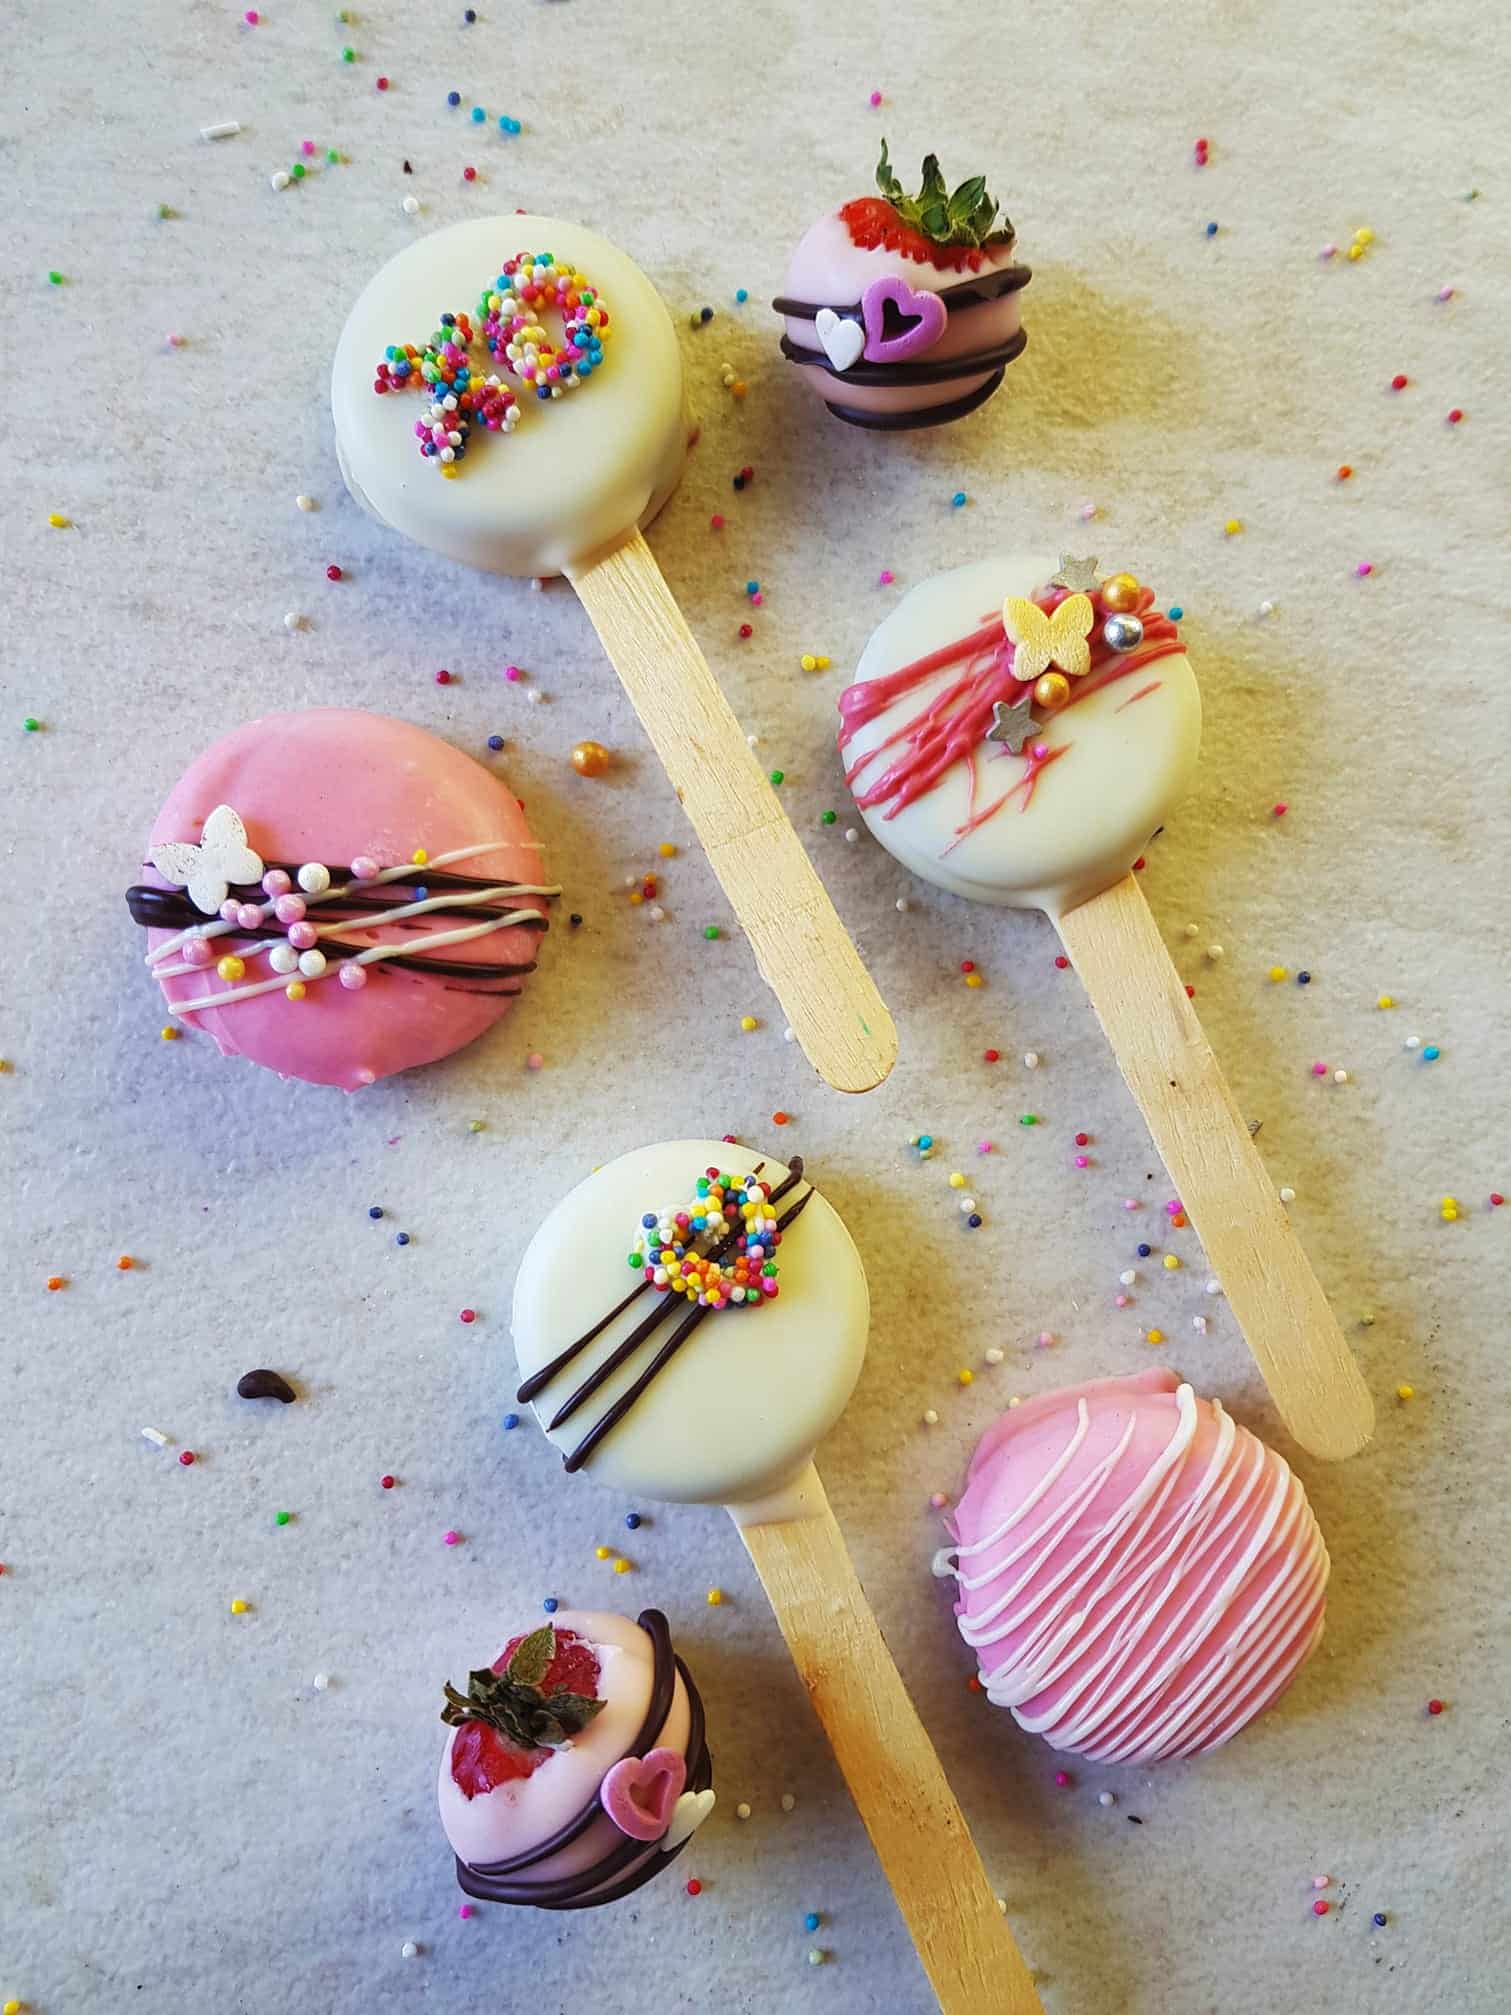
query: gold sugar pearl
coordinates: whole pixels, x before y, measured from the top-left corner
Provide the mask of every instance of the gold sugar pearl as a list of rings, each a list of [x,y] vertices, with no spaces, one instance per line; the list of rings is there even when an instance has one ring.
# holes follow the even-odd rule
[[[597,741],[586,740],[575,744],[571,752],[571,761],[576,773],[586,777],[597,777],[605,773],[610,763],[610,754],[607,748]]]
[[[1048,710],[1057,710],[1065,705],[1070,695],[1070,687],[1067,678],[1059,672],[1046,672],[1038,678],[1034,687],[1034,698],[1037,704]]]
[[[1101,594],[1104,607],[1111,613],[1129,613],[1136,609],[1141,590],[1137,577],[1125,571],[1110,576],[1102,583]]]

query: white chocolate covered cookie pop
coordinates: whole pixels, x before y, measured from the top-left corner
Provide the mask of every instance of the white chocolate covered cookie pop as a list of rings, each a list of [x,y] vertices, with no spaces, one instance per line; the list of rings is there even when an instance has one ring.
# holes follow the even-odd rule
[[[837,1089],[867,1091],[887,1076],[897,1053],[894,1025],[640,535],[679,479],[689,437],[681,356],[668,313],[651,283],[625,254],[584,226],[525,214],[462,222],[408,246],[377,274],[354,305],[337,347],[331,387],[338,457],[352,495],[379,520],[445,557],[500,574],[570,576],[799,1042],[818,1072]]]
[[[942,2008],[1000,2015],[1043,2014],[945,1777],[877,1628],[811,1459],[817,1443],[839,1417],[863,1364],[870,1305],[861,1261],[842,1220],[809,1180],[802,1165],[722,1141],[692,1139],[646,1146],[598,1168],[554,1209],[529,1245],[517,1277],[512,1314],[522,1401],[531,1402],[568,1468],[640,1496],[727,1505],[738,1523],[810,1698],[831,1741]]]
[[[1201,700],[1174,621],[1135,576],[1067,555],[992,558],[922,581],[876,630],[839,705],[845,774],[870,829],[903,864],[952,893],[1002,905],[1043,908],[1053,919],[1288,1427],[1311,1453],[1339,1457],[1357,1452],[1374,1430],[1370,1396],[1204,1037],[1132,871],[1149,838],[1165,822],[1194,772],[1200,735]]]

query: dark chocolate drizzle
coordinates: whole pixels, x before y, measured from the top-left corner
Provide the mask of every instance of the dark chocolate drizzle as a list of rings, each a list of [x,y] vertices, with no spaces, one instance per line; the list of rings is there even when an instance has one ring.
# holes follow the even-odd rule
[[[711,1310],[707,1305],[689,1305],[680,1297],[663,1290],[648,1314],[563,1403],[548,1424],[548,1433],[566,1421],[631,1357],[673,1310],[682,1310],[683,1316],[641,1375],[615,1400],[579,1443],[562,1460],[568,1474],[581,1469],[598,1445],[624,1418]],[[644,1279],[582,1336],[520,1384],[516,1397],[520,1403],[530,1402],[652,1284]],[[795,1156],[789,1164],[787,1176],[771,1190],[767,1203],[775,1204],[803,1181],[803,1157]],[[775,1222],[779,1235],[799,1216],[815,1192],[812,1186]],[[710,1247],[707,1257],[718,1260],[732,1249],[741,1233],[732,1229]],[[759,1176],[766,1163],[758,1161],[752,1173]]]
[[[457,1881],[465,1893],[482,1900],[555,1909],[583,1908],[613,1901],[643,1886],[681,1853],[687,1841],[664,1853],[657,1843],[619,1837],[596,1861],[577,1873],[546,1882],[510,1879],[543,1862],[578,1839],[603,1813],[598,1793],[577,1814],[536,1847],[497,1863],[472,1865],[456,1859]],[[685,1749],[687,1768],[686,1790],[700,1792],[712,1786],[712,1758],[707,1747],[705,1716],[700,1694],[683,1660],[673,1653],[668,1622],[663,1613],[649,1608],[636,1619],[654,1647],[651,1695],[639,1730],[625,1755],[643,1758],[654,1746],[674,1702],[676,1677],[680,1675],[689,1702],[690,1724]]]
[[[965,416],[986,402],[1001,385],[1005,367],[998,369],[979,386],[957,399],[925,407],[889,412],[843,405],[839,402],[826,400],[827,410],[836,417],[856,426],[876,431],[897,431],[940,425]]]
[[[916,362],[872,363],[858,362],[841,372],[822,351],[798,345],[785,335],[781,339],[782,354],[790,361],[822,369],[844,383],[874,387],[905,386],[947,382],[993,369],[998,372],[1026,348],[1027,332],[1020,329],[1002,343],[982,351],[931,361],[926,354]]]
[[[326,922],[344,919],[357,928],[375,928],[385,921],[385,912],[405,907],[416,899],[412,891],[423,887],[431,897],[504,886],[500,881],[417,868],[411,881],[359,886],[342,897],[325,899],[317,906]],[[415,975],[472,983],[460,991],[517,994],[520,989],[500,984],[535,972],[536,962],[466,961],[406,952],[404,959],[373,962]],[[198,910],[184,890],[134,884],[125,896],[132,919],[143,928],[176,931],[217,920]],[[474,921],[502,918],[516,905],[457,902],[429,911],[426,917],[403,918],[397,928],[414,931],[421,940],[430,931],[429,918],[461,916]],[[232,941],[271,941],[286,938],[287,929],[270,918],[266,924],[246,931],[237,927],[226,935],[228,949]],[[373,947],[322,936],[319,947],[330,961],[339,963]],[[231,884],[229,892],[239,900],[271,910],[271,900],[259,884]],[[526,917],[515,928],[543,932],[549,927],[546,918]],[[266,866],[297,875],[297,864],[270,862]],[[533,895],[526,899],[533,904],[550,903],[555,897]]]
[[[939,291],[938,296],[945,305],[947,314],[985,303],[1022,289],[1031,281],[1032,269],[1024,265],[1011,265],[989,274],[978,276]],[[860,302],[841,305],[807,302],[780,295],[771,302],[775,312],[800,319],[814,319],[821,308],[831,305],[838,316],[860,319],[864,310]]]

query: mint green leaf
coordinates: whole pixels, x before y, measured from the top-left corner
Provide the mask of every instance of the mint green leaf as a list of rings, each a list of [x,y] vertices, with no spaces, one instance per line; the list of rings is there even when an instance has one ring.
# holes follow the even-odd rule
[[[886,139],[882,138],[881,153],[876,175],[877,185],[884,197],[895,205],[900,206],[905,200],[905,192],[890,164]]]
[[[555,1630],[548,1622],[525,1636],[516,1647],[509,1660],[506,1669],[508,1678],[517,1686],[539,1687],[555,1655]]]

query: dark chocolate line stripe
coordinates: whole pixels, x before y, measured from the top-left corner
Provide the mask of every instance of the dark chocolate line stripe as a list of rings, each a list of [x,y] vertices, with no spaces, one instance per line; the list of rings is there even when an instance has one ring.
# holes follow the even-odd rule
[[[836,401],[826,401],[827,410],[836,417],[856,426],[876,431],[895,431],[941,425],[965,416],[986,402],[1001,385],[1005,367],[994,372],[988,380],[971,392],[953,401],[895,412],[880,412],[869,409],[846,406]]]
[[[781,352],[791,362],[820,369],[844,383],[873,387],[907,386],[947,382],[983,371],[997,369],[1020,354],[1027,342],[1026,332],[1019,328],[1008,340],[987,350],[930,362],[926,352],[917,362],[885,363],[856,363],[841,372],[822,351],[794,344],[785,334],[781,339]]]
[[[1033,273],[1028,266],[1013,265],[983,276],[975,276],[948,288],[938,290],[938,296],[945,304],[947,313],[965,309],[1020,290],[1029,283]],[[862,317],[864,304],[857,302],[843,305],[802,301],[791,297],[778,296],[770,304],[777,313],[801,319],[813,319],[824,306],[831,306],[836,314],[857,319]]]
[[[524,1381],[517,1390],[516,1401],[522,1403],[531,1401],[643,1292],[651,1286],[651,1282],[643,1278],[635,1288],[584,1335]],[[768,1201],[775,1201],[801,1176],[802,1158],[795,1156],[789,1166],[789,1177],[772,1194]],[[710,1257],[722,1256],[735,1235],[711,1248]],[[663,1317],[672,1298],[668,1292],[660,1297],[660,1313]],[[766,1165],[762,1159],[751,1172],[758,1177]]]
[[[569,1473],[576,1473],[600,1443],[625,1417],[705,1316],[712,1312],[706,1304],[694,1306],[686,1321],[670,1336],[647,1368],[610,1407],[585,1437],[564,1459],[563,1468]],[[777,1220],[777,1231],[784,1231],[799,1215],[816,1192],[811,1186],[803,1196]]]
[[[132,919],[144,928],[175,929],[214,922],[218,919],[198,910],[184,892],[134,884],[125,895]],[[319,916],[328,921],[344,920],[357,927],[374,928],[387,920],[388,912],[408,907],[417,898],[413,895],[361,898],[354,896],[319,903]],[[520,907],[520,903],[477,903],[457,899],[425,914],[430,917],[462,916],[477,921],[503,918]],[[283,935],[282,927],[275,925],[235,933],[247,937]],[[517,928],[547,929],[545,917],[525,917],[520,918]],[[424,917],[400,918],[402,927],[427,928]],[[519,901],[530,905],[555,899],[526,896]],[[258,906],[268,910],[270,899],[259,893]]]

